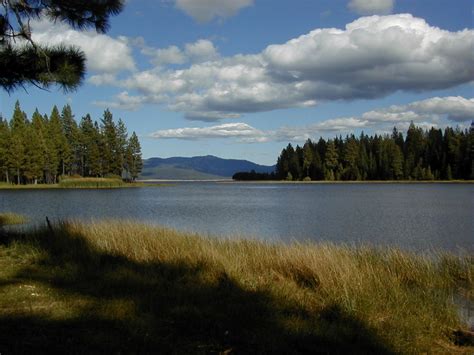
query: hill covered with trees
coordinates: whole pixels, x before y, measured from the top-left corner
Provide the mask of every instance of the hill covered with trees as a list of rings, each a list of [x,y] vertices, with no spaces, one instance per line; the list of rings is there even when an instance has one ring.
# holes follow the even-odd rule
[[[54,106],[49,116],[40,114],[37,109],[29,119],[26,113],[21,110],[20,104],[17,100],[11,119],[7,120],[0,116],[0,181],[13,182],[17,184],[38,183],[56,183],[61,175],[66,176],[98,177],[119,176],[126,180],[135,180],[141,172],[142,166],[141,147],[137,136],[134,131],[129,138],[125,125],[121,119],[115,124],[112,114],[107,108],[104,112],[100,122],[93,121],[89,114],[83,117],[78,124],[69,105],[65,105],[61,112]]]
[[[379,135],[369,136],[363,133],[358,137],[351,135],[326,140],[321,137],[316,143],[308,139],[302,147],[298,146],[294,147],[290,144],[282,150],[277,162],[276,171],[276,178],[290,180],[431,180],[474,179],[474,125],[468,130],[455,129],[448,127],[443,130],[432,127],[429,131],[411,124],[405,136],[394,127],[392,135]]]
[[[150,179],[187,179],[191,180],[208,179],[217,179],[228,178],[239,171],[255,171],[258,173],[270,173],[274,171],[275,167],[256,164],[247,160],[229,159],[225,159],[210,155],[205,156],[185,157],[157,158],[150,158],[144,161],[144,169],[140,177]]]

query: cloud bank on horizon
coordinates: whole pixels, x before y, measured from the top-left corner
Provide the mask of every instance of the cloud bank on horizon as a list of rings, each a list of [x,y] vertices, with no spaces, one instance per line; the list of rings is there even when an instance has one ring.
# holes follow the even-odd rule
[[[459,97],[435,97],[415,102],[405,105],[395,105],[366,112],[358,117],[344,117],[329,119],[308,126],[292,127],[282,127],[276,130],[259,130],[243,122],[229,123],[207,127],[191,127],[156,131],[149,136],[155,139],[171,139],[196,140],[214,138],[233,138],[242,143],[257,143],[273,141],[303,141],[321,134],[329,132],[337,133],[342,132],[349,133],[357,129],[365,129],[374,128],[388,132],[395,126],[401,129],[407,129],[410,123],[414,122],[419,126],[425,128],[436,127],[442,122],[451,121],[451,123],[458,123],[471,120],[474,115],[474,98],[468,99]]]

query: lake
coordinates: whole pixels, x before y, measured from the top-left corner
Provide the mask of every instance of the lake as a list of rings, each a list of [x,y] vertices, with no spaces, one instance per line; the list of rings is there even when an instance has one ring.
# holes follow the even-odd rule
[[[54,220],[73,218],[84,220],[109,218],[130,219],[163,225],[183,230],[221,236],[243,236],[275,241],[309,240],[399,246],[412,250],[443,249],[454,251],[474,252],[473,208],[474,184],[309,184],[180,182],[168,186],[101,190],[0,190],[0,212],[9,211],[27,215],[33,224],[45,224],[45,215]]]

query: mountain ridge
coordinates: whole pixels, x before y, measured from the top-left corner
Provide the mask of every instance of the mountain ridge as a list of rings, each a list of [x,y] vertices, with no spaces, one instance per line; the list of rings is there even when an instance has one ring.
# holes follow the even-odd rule
[[[230,178],[237,172],[254,170],[260,173],[269,173],[275,170],[275,165],[269,166],[257,164],[248,160],[238,159],[226,159],[211,155],[206,156],[184,157],[175,157],[165,158],[155,157],[144,159],[144,165],[143,170],[140,176],[141,179],[187,179],[191,180],[212,179],[221,179]]]

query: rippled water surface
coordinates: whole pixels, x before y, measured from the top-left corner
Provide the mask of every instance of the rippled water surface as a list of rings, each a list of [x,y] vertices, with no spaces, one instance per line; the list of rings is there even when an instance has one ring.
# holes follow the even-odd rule
[[[394,245],[416,250],[435,248],[474,251],[473,209],[474,185],[466,184],[263,184],[241,183],[193,183],[176,183],[170,186],[101,190],[0,190],[0,211],[10,211],[27,215],[33,223],[44,223],[45,215],[51,219],[74,218],[89,220],[107,218],[132,219],[215,235],[242,235],[271,240],[327,240],[336,242],[365,243],[380,245]]]

